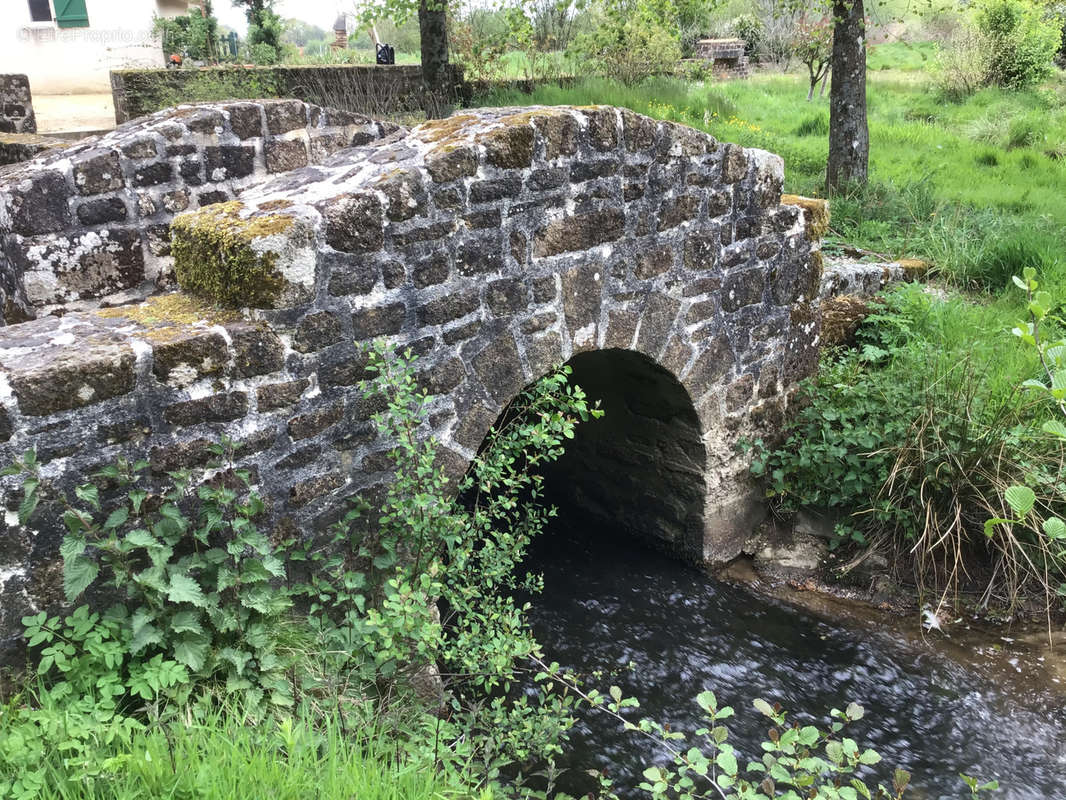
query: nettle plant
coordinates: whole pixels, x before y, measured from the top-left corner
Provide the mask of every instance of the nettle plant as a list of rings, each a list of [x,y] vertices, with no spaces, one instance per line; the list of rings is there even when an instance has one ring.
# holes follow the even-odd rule
[[[286,575],[284,555],[254,523],[265,507],[259,495],[249,488],[249,473],[232,468],[233,443],[225,440],[212,448],[217,461],[209,465],[208,480],[197,484],[191,471],[170,472],[171,484],[158,495],[148,489],[147,462],[121,459],[97,474],[98,483],[112,487],[119,503],[105,513],[97,483],[87,483],[75,488],[73,498],[42,483],[40,470],[32,451],[7,471],[25,473],[20,520],[25,525],[37,507],[44,489],[61,508],[65,532],[60,549],[63,562],[63,589],[69,603],[76,603],[91,586],[98,596],[118,600],[102,615],[92,614],[102,628],[93,635],[105,636],[128,657],[121,684],[132,695],[151,701],[162,691],[218,679],[229,693],[241,692],[249,709],[259,708],[264,701],[285,707],[293,703],[287,663],[277,652],[275,630],[292,603],[289,590],[281,581]],[[42,613],[25,619],[31,648],[61,639],[59,618]],[[37,672],[47,679],[74,645],[67,644],[42,650]]]

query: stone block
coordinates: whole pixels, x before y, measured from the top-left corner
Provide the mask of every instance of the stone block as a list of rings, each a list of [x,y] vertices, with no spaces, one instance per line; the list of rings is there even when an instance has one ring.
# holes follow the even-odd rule
[[[425,162],[427,171],[435,182],[444,183],[475,175],[478,167],[478,159],[476,150],[470,146],[439,148],[427,155]]]
[[[231,130],[240,139],[258,138],[263,136],[263,123],[261,107],[257,104],[251,103],[236,103],[226,105],[226,111],[229,116]]]
[[[427,302],[418,307],[417,314],[420,324],[425,325],[441,325],[461,318],[471,313],[480,307],[478,295],[475,291],[466,290],[452,293]]]
[[[225,326],[232,342],[234,369],[235,374],[240,377],[250,377],[268,374],[279,371],[284,367],[285,357],[285,348],[281,341],[273,330],[264,325],[247,322],[229,324]]]
[[[12,229],[17,233],[30,236],[62,231],[71,225],[71,220],[68,203],[71,191],[63,175],[57,171],[43,170],[28,180],[28,187],[18,183],[11,193],[11,219]]]
[[[341,323],[336,314],[326,311],[314,311],[303,316],[297,325],[292,342],[293,349],[301,353],[309,353],[318,351],[341,340],[343,335]]]
[[[77,218],[82,224],[91,226],[126,220],[127,216],[127,208],[122,199],[117,197],[109,197],[89,200],[82,203],[77,207]]]
[[[258,411],[269,411],[294,405],[298,402],[310,383],[308,379],[304,378],[296,380],[259,386],[256,391]]]
[[[175,386],[186,386],[206,377],[221,375],[226,367],[229,356],[225,339],[219,333],[189,328],[188,329],[165,329],[169,335],[156,335],[160,340],[153,347],[153,372],[158,379]],[[170,334],[171,330],[177,333]]]
[[[283,172],[305,166],[309,163],[307,148],[303,140],[272,140],[264,143],[264,149],[267,171],[271,173]]]
[[[380,306],[356,310],[352,315],[353,334],[356,341],[367,341],[379,336],[393,335],[400,332],[404,324],[406,313],[406,307],[401,301]]]
[[[384,212],[380,200],[372,194],[364,193],[333,198],[322,210],[325,218],[325,232],[326,242],[336,250],[349,253],[363,253],[379,250],[383,243]]]
[[[515,397],[525,384],[525,375],[514,338],[509,332],[501,331],[499,335],[493,338],[490,343],[471,359],[472,368],[486,390],[498,403],[505,404]]]
[[[250,146],[209,146],[204,148],[204,160],[206,167],[206,173],[210,181],[221,181],[242,178],[252,174],[255,168],[255,148]]]
[[[267,128],[270,134],[278,135],[307,126],[307,110],[305,104],[298,100],[282,100],[280,101],[270,101],[263,104],[266,118]]]
[[[228,422],[244,416],[248,409],[248,397],[244,391],[236,391],[211,395],[207,397],[178,402],[168,407],[163,414],[165,421],[173,425],[181,427],[207,423]]]
[[[333,403],[291,418],[288,423],[288,432],[293,441],[296,441],[309,438],[322,432],[336,423],[344,416],[344,403]]]
[[[478,137],[478,141],[485,149],[486,161],[493,166],[503,169],[520,169],[529,167],[533,157],[534,129],[527,124],[509,124],[505,122],[504,127],[497,128]]]
[[[77,192],[83,195],[94,195],[122,188],[124,184],[122,171],[118,153],[114,151],[91,151],[75,158],[72,166],[74,185]]]
[[[20,412],[27,416],[44,416],[92,405],[130,393],[135,386],[134,353],[129,343],[119,340],[90,340],[64,345],[37,346],[31,351],[17,356],[0,351],[0,363],[8,372],[8,381],[17,400]]]
[[[534,241],[534,257],[554,256],[563,253],[589,249],[597,245],[617,240],[622,236],[625,226],[625,215],[620,209],[604,209],[583,214],[562,217],[554,220],[538,233]]]

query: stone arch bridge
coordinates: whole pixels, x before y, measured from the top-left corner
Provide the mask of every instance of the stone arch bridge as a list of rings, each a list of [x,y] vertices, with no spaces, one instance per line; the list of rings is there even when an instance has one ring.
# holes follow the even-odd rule
[[[782,160],[771,154],[729,145],[687,127],[608,107],[484,109],[407,129],[388,130],[348,119],[362,134],[353,147],[350,127],[331,153],[310,150],[317,124],[304,106],[302,128],[240,140],[232,107],[181,112],[185,121],[211,113],[214,124],[154,145],[161,161],[163,148],[250,147],[251,166],[221,200],[168,219],[171,238],[140,301],[120,294],[96,259],[98,290],[82,291],[74,301],[50,292],[35,318],[0,328],[0,455],[5,461],[34,446],[48,478],[71,485],[121,455],[149,457],[153,474],[207,463],[210,445],[226,434],[265,496],[273,524],[312,529],[334,520],[346,497],[387,481],[391,464],[368,419],[373,410],[358,388],[366,363],[356,344],[382,336],[417,352],[420,380],[435,395],[429,425],[441,441],[444,468],[460,475],[503,408],[527,385],[563,361],[573,364],[577,380],[606,403],[606,419],[590,424],[571,461],[583,476],[571,482],[584,509],[609,515],[695,561],[722,561],[737,555],[761,508],[735,444],[740,437],[773,436],[781,427],[791,391],[816,365],[819,321],[815,299],[820,271],[817,225],[799,205],[781,204]],[[14,484],[8,483],[6,527],[0,539],[0,633],[10,645],[22,613],[55,600],[57,531],[17,526]],[[11,229],[11,214],[0,215],[12,252],[6,286],[30,317],[20,275],[41,269],[43,243]],[[272,135],[303,142],[292,169],[269,171],[254,166],[271,149]],[[23,165],[12,195],[27,191],[37,173],[71,166],[53,154],[47,163]],[[159,115],[120,130],[118,137],[154,137],[175,118]],[[214,151],[218,169],[206,177],[226,182],[223,154]],[[118,180],[106,197],[133,204]],[[163,291],[174,274],[182,291]]]

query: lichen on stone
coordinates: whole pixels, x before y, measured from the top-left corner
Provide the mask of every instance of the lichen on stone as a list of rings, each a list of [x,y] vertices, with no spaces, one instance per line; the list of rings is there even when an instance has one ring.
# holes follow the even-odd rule
[[[291,215],[258,213],[246,217],[241,215],[244,205],[239,200],[211,205],[176,217],[171,226],[174,267],[179,285],[185,290],[203,296],[224,307],[274,307],[285,286],[284,278],[277,267],[277,253],[252,246],[259,239],[288,232],[295,221]]]

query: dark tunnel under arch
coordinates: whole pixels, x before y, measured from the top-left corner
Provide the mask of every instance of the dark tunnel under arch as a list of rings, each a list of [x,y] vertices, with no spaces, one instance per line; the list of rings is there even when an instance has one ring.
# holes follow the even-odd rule
[[[699,420],[688,392],[669,371],[639,352],[619,348],[581,352],[565,363],[573,370],[569,380],[586,391],[590,403],[599,400],[605,416],[580,424],[561,459],[542,468],[547,499],[558,507],[560,517],[565,525],[586,524],[602,530],[618,531],[688,561],[699,562],[703,556],[705,491],[704,469],[706,461]]]

